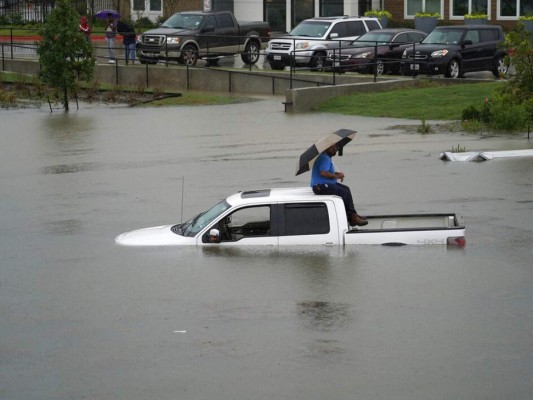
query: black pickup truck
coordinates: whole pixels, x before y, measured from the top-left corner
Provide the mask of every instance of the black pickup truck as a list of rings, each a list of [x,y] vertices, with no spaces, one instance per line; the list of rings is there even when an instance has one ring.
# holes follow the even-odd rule
[[[147,31],[138,36],[137,51],[138,57],[141,63],[156,63],[161,60],[169,61],[176,61],[181,64],[194,66],[199,58],[205,59],[209,62],[215,62],[222,57],[231,55],[240,54],[244,64],[254,64],[258,61],[262,47],[266,47],[271,31],[268,22],[237,22],[232,12],[224,11],[203,12],[197,11],[175,13],[158,28]]]

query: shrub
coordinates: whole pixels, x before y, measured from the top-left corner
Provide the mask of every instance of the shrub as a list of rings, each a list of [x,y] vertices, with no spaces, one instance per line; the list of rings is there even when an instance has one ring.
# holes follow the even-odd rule
[[[483,13],[477,13],[473,14],[466,14],[464,15],[464,19],[487,19],[488,17],[488,15]]]
[[[155,24],[147,17],[141,17],[143,18],[139,18],[136,23],[136,27],[142,30],[149,29],[151,29],[155,27]]]
[[[427,123],[425,119],[422,119],[421,121],[421,125],[417,128],[417,132],[423,134],[427,134],[431,132],[431,125],[428,123]]]
[[[462,110],[462,119],[463,121],[474,120],[480,120],[481,118],[481,113],[473,104]]]
[[[369,17],[374,17],[378,18],[385,17],[389,19],[392,19],[392,14],[389,12],[385,10],[369,10],[371,11],[366,11],[364,14],[364,16]]]
[[[516,131],[527,128],[529,121],[529,114],[524,104],[512,104],[502,99],[497,99],[491,104],[490,117],[490,127],[497,131],[509,132]]]
[[[415,15],[415,17],[435,17],[440,19],[441,17],[440,13],[436,13],[422,12],[417,12]]]

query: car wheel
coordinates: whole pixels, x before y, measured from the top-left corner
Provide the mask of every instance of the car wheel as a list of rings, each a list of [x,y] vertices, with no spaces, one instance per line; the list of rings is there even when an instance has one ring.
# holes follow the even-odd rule
[[[255,64],[259,60],[260,54],[260,47],[257,42],[251,41],[246,45],[245,51],[241,56],[242,61],[246,64],[251,65]]]
[[[309,65],[312,71],[323,71],[325,70],[325,66],[326,54],[322,52],[318,52],[318,53],[313,54]]]
[[[179,60],[181,64],[186,64],[184,65],[192,66],[196,65],[196,63],[198,59],[198,52],[194,46],[188,45],[181,51],[181,55]]]
[[[506,63],[505,58],[504,56],[500,56],[496,59],[495,63],[493,71],[492,71],[494,76],[498,78],[506,76],[508,71],[508,67]]]
[[[376,62],[375,69],[376,67],[376,75],[379,76],[383,75],[385,71],[385,65],[383,61],[384,60],[378,59]]]
[[[457,59],[452,59],[448,65],[446,70],[445,77],[455,79],[459,78],[461,75],[460,65]]]

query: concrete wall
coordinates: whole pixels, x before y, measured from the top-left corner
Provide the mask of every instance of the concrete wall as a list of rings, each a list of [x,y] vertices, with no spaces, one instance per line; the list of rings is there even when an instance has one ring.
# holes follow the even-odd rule
[[[296,113],[310,111],[321,103],[333,97],[364,91],[381,91],[412,84],[416,81],[411,78],[381,78],[375,83],[372,78],[349,74],[337,75],[322,73],[303,73],[291,74],[266,70],[242,70],[215,68],[187,68],[183,66],[148,65],[98,64],[95,69],[95,80],[99,83],[132,88],[176,92],[191,90],[230,93],[273,95],[285,96],[286,111]],[[18,60],[2,59],[1,70],[37,76],[41,68],[36,60]]]

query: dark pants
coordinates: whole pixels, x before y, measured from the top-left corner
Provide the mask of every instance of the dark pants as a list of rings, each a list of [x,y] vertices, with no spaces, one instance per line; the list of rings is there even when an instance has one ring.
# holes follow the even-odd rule
[[[347,186],[340,183],[334,184],[317,184],[312,187],[313,192],[318,195],[336,195],[342,198],[346,209],[346,213],[348,218],[352,215],[356,213],[350,188]]]

